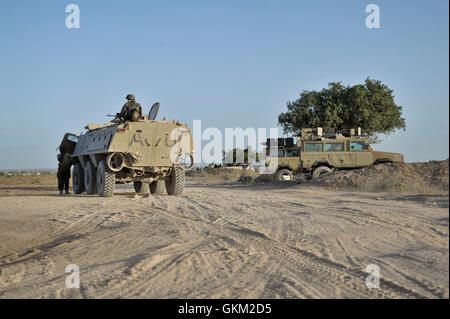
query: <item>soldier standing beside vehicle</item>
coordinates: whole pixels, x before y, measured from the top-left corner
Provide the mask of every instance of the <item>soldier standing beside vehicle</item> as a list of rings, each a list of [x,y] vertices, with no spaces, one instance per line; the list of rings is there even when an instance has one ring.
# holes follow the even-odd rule
[[[123,106],[120,113],[115,114],[126,121],[135,121],[141,118],[142,116],[142,109],[140,104],[135,101],[135,96],[132,94],[128,94],[126,97],[127,101]]]
[[[63,195],[63,190],[65,190],[65,194],[70,194],[69,190],[70,170],[72,165],[72,160],[70,154],[65,152],[64,146],[60,146],[60,153],[58,156],[58,161],[59,161],[57,177],[58,179],[58,183],[59,195]]]

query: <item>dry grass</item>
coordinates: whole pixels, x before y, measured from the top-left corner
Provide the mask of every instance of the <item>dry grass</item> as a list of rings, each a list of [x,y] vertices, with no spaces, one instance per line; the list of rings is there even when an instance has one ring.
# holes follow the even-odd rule
[[[34,174],[30,175],[23,175],[19,173],[16,175],[9,175],[2,173],[4,174],[0,174],[0,186],[21,185],[31,185],[36,184],[48,186],[57,186],[57,180],[56,173],[42,173],[39,175]]]
[[[342,190],[377,192],[387,192],[421,194],[449,194],[449,160],[443,161],[433,161],[421,163],[381,164],[366,168],[344,171],[337,171],[323,176],[318,180],[310,183],[333,189]],[[29,175],[9,175],[2,173],[0,177],[0,195],[8,195],[21,191],[20,187],[32,191],[45,190],[53,192],[57,190],[57,182],[56,173],[45,173]],[[257,183],[272,181],[272,176],[264,176],[252,170],[246,170],[235,168],[216,168],[205,171],[194,170],[186,172],[187,181],[204,184],[222,184],[233,183],[239,180],[243,181],[242,176],[250,176]]]
[[[39,175],[34,174],[30,175],[24,175],[20,174],[14,175],[0,174],[0,196],[10,196],[26,194],[54,194],[58,192],[57,187],[57,180],[56,173],[42,173]]]
[[[188,181],[198,182],[206,184],[218,184],[222,183],[235,182],[239,180],[243,176],[250,176],[254,178],[260,174],[252,170],[246,170],[238,168],[215,168],[205,171],[200,171],[194,170],[186,172],[186,176]]]
[[[419,163],[406,163],[380,164],[365,168],[355,170],[343,171],[338,171],[325,175],[313,183],[330,188],[337,189],[343,189],[376,192],[393,192],[423,194],[444,194],[449,192],[449,160],[443,161],[434,161]]]

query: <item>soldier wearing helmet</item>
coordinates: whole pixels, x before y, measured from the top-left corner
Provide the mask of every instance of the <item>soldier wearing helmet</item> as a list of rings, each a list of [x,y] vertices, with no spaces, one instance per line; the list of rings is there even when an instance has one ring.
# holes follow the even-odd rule
[[[135,96],[132,94],[128,94],[126,97],[127,101],[123,106],[120,113],[117,113],[117,117],[124,119],[126,121],[136,121],[142,118],[142,109],[140,104],[135,101]]]

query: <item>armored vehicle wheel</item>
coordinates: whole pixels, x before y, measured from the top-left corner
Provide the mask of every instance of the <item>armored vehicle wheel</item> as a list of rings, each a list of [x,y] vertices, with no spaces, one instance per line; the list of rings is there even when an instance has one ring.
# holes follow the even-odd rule
[[[145,182],[135,181],[132,183],[134,184],[134,188],[137,194],[149,194],[149,183]]]
[[[183,192],[185,181],[185,171],[179,167],[173,167],[172,170],[170,177],[169,177],[165,180],[165,184],[167,192],[170,195],[179,195]]]
[[[96,170],[92,162],[88,161],[85,166],[84,179],[85,188],[87,193],[88,194],[92,195],[93,194],[97,194],[98,190],[97,189],[96,174]]]
[[[85,191],[84,178],[84,171],[81,164],[79,163],[75,163],[73,169],[72,177],[73,189],[75,194],[80,194]]]
[[[165,181],[163,180],[157,180],[150,183],[150,192],[155,195],[164,195],[165,191]]]
[[[115,187],[115,173],[110,170],[107,166],[105,161],[101,161],[98,166],[96,179],[98,192],[100,196],[107,197],[109,197],[113,195]]]
[[[276,173],[275,178],[276,181],[293,181],[293,175],[291,171],[287,169],[281,169]]]
[[[319,166],[321,167],[317,167],[313,172],[312,177],[313,179],[317,179],[324,174],[330,173],[332,171],[329,167],[323,166]]]

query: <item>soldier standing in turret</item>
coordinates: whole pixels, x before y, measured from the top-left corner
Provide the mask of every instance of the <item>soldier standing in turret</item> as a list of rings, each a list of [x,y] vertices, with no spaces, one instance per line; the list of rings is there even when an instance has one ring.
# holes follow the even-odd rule
[[[126,97],[127,101],[123,106],[120,113],[117,113],[117,116],[125,120],[126,121],[135,121],[141,118],[142,116],[142,109],[140,104],[135,101],[135,96],[132,94],[128,94]]]

